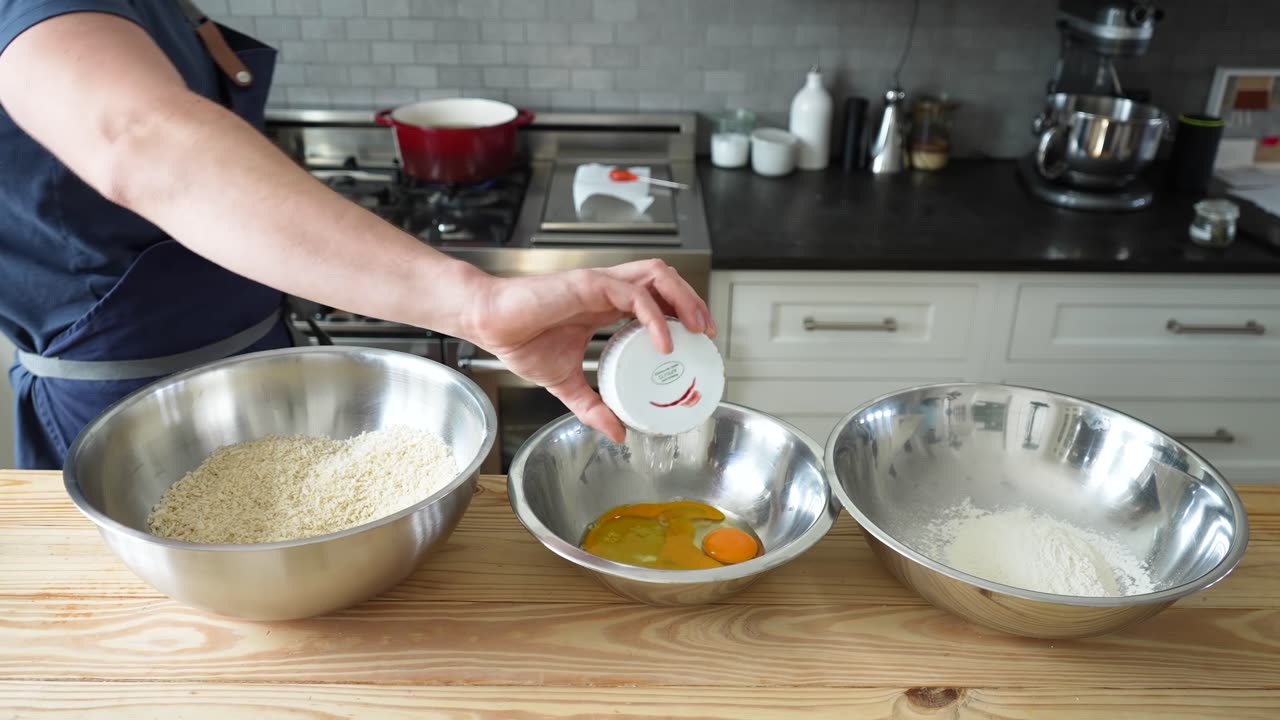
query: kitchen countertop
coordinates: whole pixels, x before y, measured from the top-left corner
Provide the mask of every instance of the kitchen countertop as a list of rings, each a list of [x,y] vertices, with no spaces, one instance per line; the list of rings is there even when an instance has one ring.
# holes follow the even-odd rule
[[[1031,197],[1018,177],[1014,160],[955,160],[940,173],[907,172],[891,176],[874,176],[864,171],[846,175],[837,167],[815,172],[798,171],[785,178],[765,178],[745,169],[723,170],[704,162],[699,170],[713,247],[712,269],[1040,271],[1242,273],[1280,273],[1280,251],[1242,234],[1227,250],[1195,247],[1186,237],[1195,197],[1158,194],[1153,206],[1140,212],[1098,214],[1056,208]]]
[[[999,635],[935,610],[900,586],[878,566],[847,514],[813,550],[724,604],[694,608],[653,608],[625,603],[531,540],[508,509],[503,478],[484,476],[474,502],[445,549],[405,583],[383,596],[331,617],[286,623],[249,623],[208,615],[161,597],[119,563],[65,495],[59,473],[0,473],[0,717],[271,718],[683,717],[712,718],[1098,718],[1275,718],[1280,710],[1280,485],[1240,487],[1251,520],[1251,544],[1239,568],[1220,584],[1127,631],[1088,641],[1042,641]]]

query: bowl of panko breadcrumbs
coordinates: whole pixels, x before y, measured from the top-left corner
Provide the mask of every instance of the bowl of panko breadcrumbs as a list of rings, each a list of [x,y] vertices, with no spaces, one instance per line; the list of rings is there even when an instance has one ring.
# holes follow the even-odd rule
[[[310,617],[346,608],[394,587],[421,565],[450,535],[474,494],[480,464],[493,446],[496,433],[495,409],[477,385],[459,372],[428,359],[395,351],[324,345],[268,351],[218,361],[155,382],[122,399],[90,423],[71,446],[64,469],[65,486],[75,505],[97,525],[106,543],[133,572],[160,591],[181,602],[219,614],[253,620],[280,620]]]

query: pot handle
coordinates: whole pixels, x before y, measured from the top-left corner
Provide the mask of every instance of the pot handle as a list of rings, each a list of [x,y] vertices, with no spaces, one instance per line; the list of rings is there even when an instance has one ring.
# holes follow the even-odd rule
[[[1065,141],[1068,129],[1051,121],[1041,124],[1042,130],[1035,154],[1036,167],[1044,178],[1052,180],[1057,179],[1067,171],[1066,153],[1060,149],[1056,152],[1056,159],[1054,148],[1061,145]]]
[[[390,127],[394,126],[394,122],[390,117],[394,110],[389,108],[377,112],[374,116],[374,120],[376,124],[386,127]]]
[[[536,116],[535,113],[529,110],[521,108],[516,108],[517,114],[512,123],[517,127],[521,127],[529,125],[533,122]]]

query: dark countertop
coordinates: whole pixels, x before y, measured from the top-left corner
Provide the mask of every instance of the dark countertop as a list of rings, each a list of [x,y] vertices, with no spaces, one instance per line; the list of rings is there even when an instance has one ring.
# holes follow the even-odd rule
[[[939,173],[910,172],[878,177],[864,171],[845,175],[838,167],[816,172],[799,171],[778,179],[756,176],[750,169],[724,170],[705,163],[699,168],[716,269],[1053,271],[1208,273],[1280,273],[1280,251],[1242,233],[1233,245],[1223,250],[1200,248],[1186,239],[1195,197],[1159,193],[1151,208],[1131,213],[1097,213],[1059,209],[1031,197],[1017,176],[1016,162],[1007,160],[955,160]]]

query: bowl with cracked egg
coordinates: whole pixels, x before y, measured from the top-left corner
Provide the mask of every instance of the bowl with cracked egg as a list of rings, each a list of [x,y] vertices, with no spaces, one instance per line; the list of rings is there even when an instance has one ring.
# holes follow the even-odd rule
[[[688,432],[670,436],[652,436],[629,431],[626,442],[618,445],[569,414],[544,426],[520,447],[509,469],[508,483],[510,502],[519,520],[540,543],[624,598],[653,605],[697,605],[717,601],[741,591],[763,575],[801,556],[829,531],[839,510],[832,498],[823,473],[822,447],[802,432],[779,419],[747,407],[721,401],[709,419]]]

